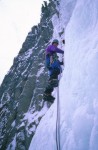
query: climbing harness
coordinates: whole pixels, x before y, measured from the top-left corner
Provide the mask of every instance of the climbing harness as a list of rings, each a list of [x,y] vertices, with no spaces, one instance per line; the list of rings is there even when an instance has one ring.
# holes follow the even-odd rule
[[[60,107],[59,94],[59,85],[57,88],[57,112],[56,125],[56,144],[57,150],[60,150]],[[60,74],[59,81],[61,77],[61,72]]]

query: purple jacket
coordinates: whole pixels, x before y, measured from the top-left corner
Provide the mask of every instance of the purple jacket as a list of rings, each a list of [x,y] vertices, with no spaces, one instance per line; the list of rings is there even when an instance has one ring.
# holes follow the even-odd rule
[[[46,51],[46,55],[49,54],[51,55],[56,52],[57,53],[65,54],[64,53],[64,51],[60,49],[53,45],[51,45],[47,47]]]

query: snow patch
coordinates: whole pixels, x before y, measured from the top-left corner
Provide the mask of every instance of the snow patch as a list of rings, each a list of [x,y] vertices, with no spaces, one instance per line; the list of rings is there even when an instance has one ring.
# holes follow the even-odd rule
[[[45,67],[43,67],[45,66],[41,67],[38,71],[36,76],[39,77],[43,72]]]

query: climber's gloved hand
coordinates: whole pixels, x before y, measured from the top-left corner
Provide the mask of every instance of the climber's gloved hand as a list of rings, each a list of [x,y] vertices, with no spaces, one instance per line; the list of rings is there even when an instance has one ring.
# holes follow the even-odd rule
[[[62,43],[65,44],[65,40],[63,38]]]

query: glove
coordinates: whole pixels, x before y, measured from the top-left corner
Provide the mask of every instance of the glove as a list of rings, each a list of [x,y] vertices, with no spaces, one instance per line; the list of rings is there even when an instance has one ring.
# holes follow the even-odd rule
[[[65,44],[65,40],[63,38],[62,43]]]

